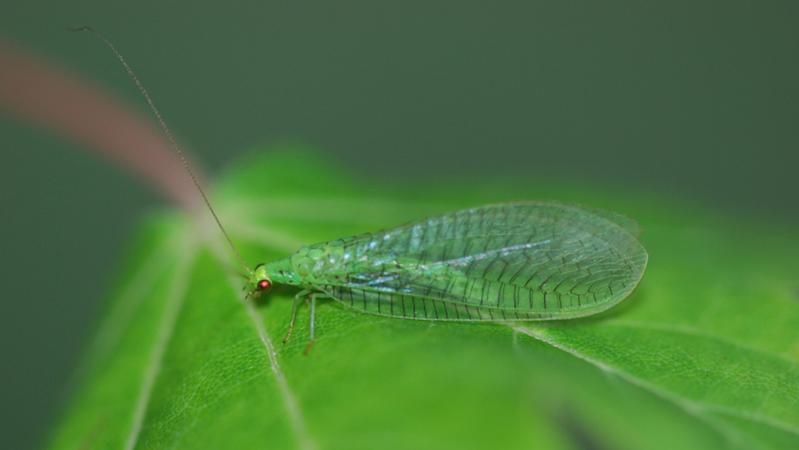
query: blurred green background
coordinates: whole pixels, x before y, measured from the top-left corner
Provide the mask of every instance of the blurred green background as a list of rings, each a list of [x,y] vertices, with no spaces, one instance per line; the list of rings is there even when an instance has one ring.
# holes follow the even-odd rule
[[[136,69],[172,128],[212,174],[256,145],[287,140],[306,143],[366,176],[392,180],[464,178],[489,174],[520,178],[531,184],[544,180],[587,183],[662,193],[740,215],[792,222],[798,219],[799,105],[799,5],[795,2],[711,1],[669,2],[616,1],[474,2],[250,2],[221,6],[216,2],[8,2],[0,7],[0,36],[95,82],[142,110],[142,100],[107,49],[86,35],[68,34],[65,26],[91,24],[111,38]],[[125,173],[57,137],[0,115],[0,172],[3,308],[0,339],[4,357],[2,376],[2,448],[35,448],[65,398],[69,379],[117,263],[140,216],[163,201]]]

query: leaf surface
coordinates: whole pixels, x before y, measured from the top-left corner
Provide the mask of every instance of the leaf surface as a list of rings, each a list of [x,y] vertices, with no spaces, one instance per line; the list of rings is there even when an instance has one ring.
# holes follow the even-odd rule
[[[292,340],[283,345],[294,289],[280,286],[254,304],[243,302],[241,285],[214,230],[204,234],[177,214],[163,213],[149,219],[135,241],[79,374],[80,385],[50,439],[50,449],[112,448],[171,449],[278,448],[326,449],[513,448],[569,449],[580,448],[658,449],[685,448],[775,449],[799,447],[799,281],[795,261],[799,243],[795,227],[731,219],[662,199],[623,191],[526,186],[505,181],[437,186],[376,187],[297,149],[262,153],[233,168],[216,183],[215,201],[225,222],[252,265],[285,256],[302,245],[397,225],[424,216],[482,204],[512,200],[555,200],[610,210],[636,220],[651,261],[640,285],[630,298],[599,316],[551,323],[477,324],[419,322],[364,315],[324,299],[317,307],[317,344],[310,356],[304,356],[307,310],[302,308]]]

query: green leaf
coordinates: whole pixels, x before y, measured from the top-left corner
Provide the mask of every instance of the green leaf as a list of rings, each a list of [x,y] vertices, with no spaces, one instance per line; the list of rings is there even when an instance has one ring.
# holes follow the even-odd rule
[[[383,318],[360,314],[323,299],[317,307],[317,344],[310,356],[303,355],[307,325],[305,308],[291,341],[283,345],[294,290],[280,286],[255,304],[243,302],[239,278],[230,269],[215,228],[194,226],[178,215],[166,212],[149,219],[135,242],[82,369],[80,387],[49,442],[53,449],[112,448],[204,449],[247,448],[357,449],[480,448],[570,449],[579,448],[656,449],[688,448],[777,449],[799,447],[799,281],[795,260],[799,245],[795,227],[730,219],[660,198],[623,191],[532,186],[504,181],[463,184],[378,187],[297,149],[260,154],[230,170],[216,185],[215,203],[247,260],[256,263],[284,256],[301,245],[394,225],[428,214],[502,200],[551,199],[619,212],[637,220],[651,263],[638,290],[617,308],[592,318],[551,323],[487,324],[436,323]]]

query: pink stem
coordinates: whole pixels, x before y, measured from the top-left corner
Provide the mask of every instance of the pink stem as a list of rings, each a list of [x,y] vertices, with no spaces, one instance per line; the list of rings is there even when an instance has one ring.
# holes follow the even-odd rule
[[[13,116],[51,130],[108,158],[141,178],[149,185],[188,210],[194,211],[201,201],[197,191],[176,155],[159,129],[110,95],[93,86],[74,75],[53,67],[0,39],[0,110],[6,110]]]

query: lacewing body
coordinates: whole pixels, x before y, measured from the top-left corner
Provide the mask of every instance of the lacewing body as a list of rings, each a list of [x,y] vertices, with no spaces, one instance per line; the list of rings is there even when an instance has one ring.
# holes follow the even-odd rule
[[[252,294],[259,294],[274,282],[298,286],[303,289],[295,302],[294,315],[300,297],[312,293],[311,312],[313,316],[313,295],[329,297],[346,306],[366,313],[409,319],[453,321],[505,321],[565,319],[591,315],[612,307],[628,296],[640,281],[647,263],[647,253],[638,240],[635,225],[621,216],[556,203],[506,203],[463,210],[412,222],[402,226],[302,247],[290,257],[256,267],[248,276]]]

